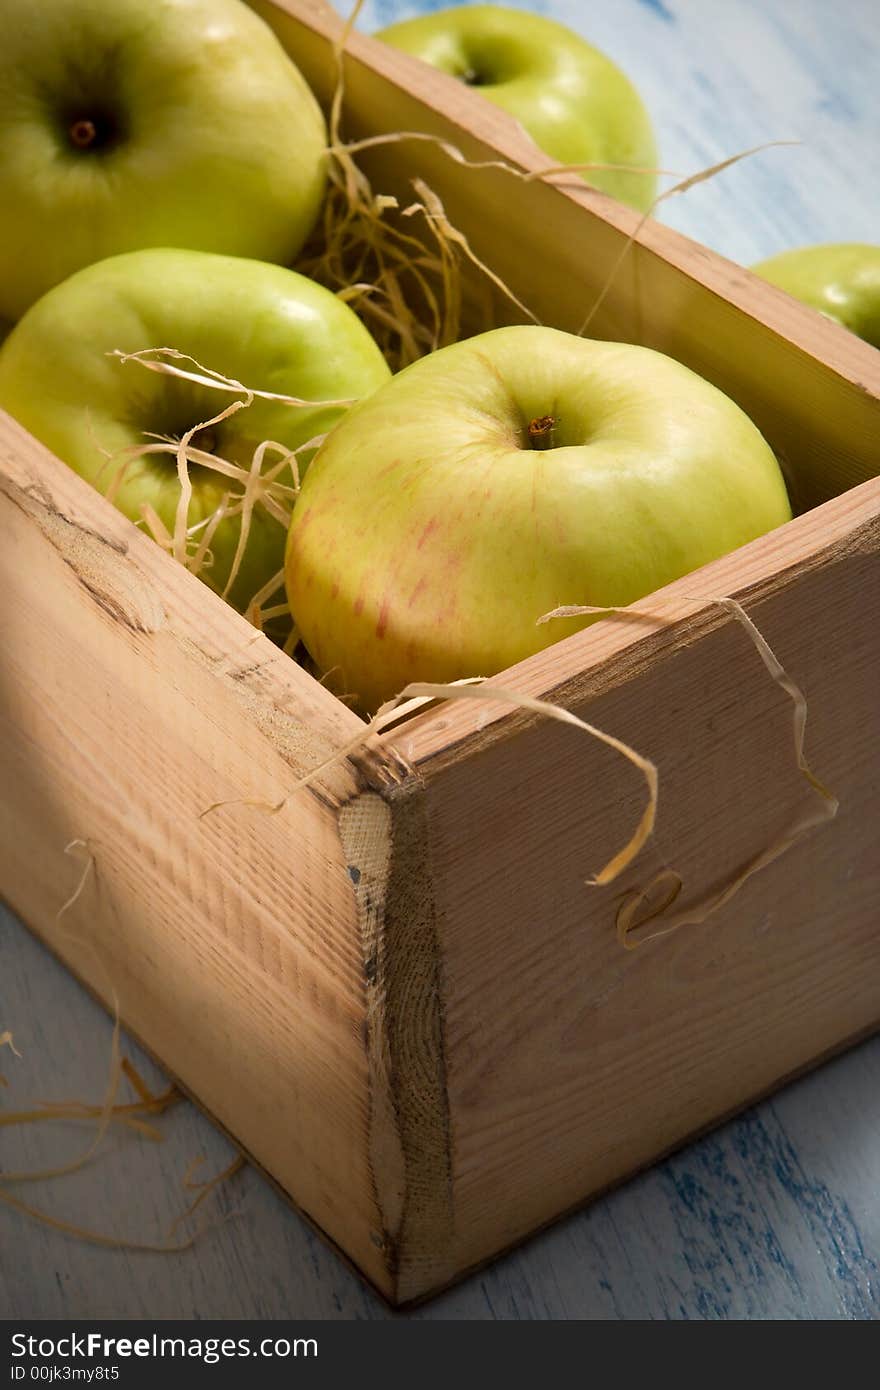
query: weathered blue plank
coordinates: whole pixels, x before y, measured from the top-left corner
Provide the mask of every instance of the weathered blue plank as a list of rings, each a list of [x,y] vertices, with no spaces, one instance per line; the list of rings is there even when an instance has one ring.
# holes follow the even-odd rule
[[[627,0],[588,4],[581,0],[511,1],[512,7],[543,12],[568,24],[612,57],[637,85],[655,122],[663,167],[689,173],[771,140],[800,140],[800,147],[771,149],[663,206],[662,220],[738,262],[748,264],[787,247],[810,242],[880,239],[877,168],[880,139],[880,24],[875,0],[846,0],[830,6],[825,0]],[[361,27],[368,30],[441,5],[390,0],[367,0]]]

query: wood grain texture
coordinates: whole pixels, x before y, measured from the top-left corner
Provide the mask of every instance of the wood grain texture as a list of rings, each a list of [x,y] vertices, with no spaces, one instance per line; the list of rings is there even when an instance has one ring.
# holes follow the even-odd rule
[[[670,864],[683,876],[685,905],[721,887],[792,824],[814,796],[793,767],[790,703],[772,683],[739,628],[727,624],[586,701],[566,695],[575,712],[649,755],[660,770],[660,816],[654,840],[623,878],[608,889],[590,889],[584,881],[620,847],[637,821],[643,788],[607,748],[579,746],[576,731],[538,725],[466,750],[429,783],[428,797],[439,929],[444,961],[447,1067],[455,1159],[456,1263],[475,1264],[502,1235],[507,1243],[743,1103],[823,1054],[880,1023],[880,856],[872,816],[880,719],[876,614],[864,595],[878,588],[877,556],[856,555],[785,586],[750,609],[765,636],[810,694],[809,756],[843,804],[840,814],[750,881],[713,920],[625,954],[616,938],[615,915],[620,896]]]
[[[244,1137],[250,1153],[298,1195],[313,1217],[382,1280],[382,1265],[373,1234],[379,1226],[369,1163],[363,977],[353,889],[336,830],[336,809],[361,791],[344,768],[330,768],[274,817],[233,803],[203,817],[212,803],[251,799],[270,804],[360,726],[357,720],[72,474],[7,419],[0,422],[4,668],[0,687],[2,802],[0,877],[6,899],[106,1001],[116,992],[125,1021],[219,1120]],[[56,915],[82,875],[89,855],[94,869],[63,922]],[[77,856],[65,858],[65,846],[81,841]]]
[[[873,1142],[878,1053],[876,1043],[860,1049],[554,1230],[414,1317],[763,1317],[868,1317],[876,1315],[876,1256],[880,1245]],[[737,6],[738,20],[723,7],[672,0],[662,6],[631,1],[589,15],[597,39],[627,65],[655,111],[665,110],[664,152],[672,130],[691,167],[730,152],[726,127],[735,119],[738,146],[755,143],[750,122],[765,122],[757,139],[785,133],[771,122],[771,113],[806,107],[813,82],[833,91],[837,72],[847,72],[846,100],[854,107],[836,158],[826,145],[822,179],[777,197],[785,182],[776,163],[762,181],[756,163],[726,175],[725,185],[747,190],[731,203],[719,185],[708,185],[668,209],[668,219],[744,260],[794,241],[839,235],[870,235],[877,204],[868,181],[851,176],[866,156],[867,115],[877,92],[858,73],[868,74],[874,37],[867,10],[851,1],[832,17],[813,3],[798,8],[799,48],[783,46],[786,7]],[[0,1244],[0,1307],[20,1315],[383,1316],[381,1306],[251,1172],[220,1206],[240,1203],[244,1213],[183,1257],[155,1257],[97,1252],[0,1213],[15,1241],[14,1267],[5,1238]],[[26,1045],[24,1061],[4,1065],[20,1096],[98,1091],[107,1048],[107,1026],[73,983],[19,930],[9,926],[3,937],[0,1011]],[[89,1173],[77,1181],[75,1203],[122,1233],[145,1216],[159,1234],[175,1205],[181,1172],[193,1148],[204,1145],[220,1168],[223,1143],[189,1107],[177,1113],[166,1149],[132,1143],[108,1156],[99,1193]],[[53,1137],[24,1130],[3,1144],[19,1143],[32,1163],[44,1162]],[[550,8],[560,17],[585,28],[581,7],[558,0]],[[414,7],[386,3],[372,7],[372,16],[384,23]],[[830,108],[824,138],[843,127]],[[702,119],[691,128],[679,113],[697,109]],[[695,42],[725,26],[723,42]],[[706,89],[695,80],[698,61]],[[676,82],[665,79],[675,63]]]

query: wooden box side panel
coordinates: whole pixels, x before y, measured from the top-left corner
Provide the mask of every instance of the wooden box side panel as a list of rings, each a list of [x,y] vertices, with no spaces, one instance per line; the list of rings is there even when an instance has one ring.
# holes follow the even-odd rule
[[[0,418],[0,500],[3,661],[0,681],[0,881],[13,907],[109,1006],[116,995],[123,1020],[380,1287],[388,1287],[369,1149],[371,1098],[360,929],[352,885],[338,832],[338,809],[360,791],[349,769],[331,769],[275,816],[235,803],[202,817],[211,803],[248,798],[272,803],[360,727],[359,721],[10,421]],[[59,910],[81,881],[81,894],[59,920]]]
[[[541,322],[579,333],[602,295],[587,331],[598,337],[637,342],[669,353],[725,390],[750,414],[787,465],[800,511],[876,474],[880,355],[865,343],[741,268],[653,220],[641,226],[637,214],[572,178],[525,183],[499,168],[467,169],[427,141],[393,143],[370,153],[365,162],[378,191],[394,193],[405,207],[414,201],[413,177],[422,177],[441,198],[454,225],[466,234],[474,250]],[[346,41],[344,133],[347,138],[401,131],[423,131],[450,142],[472,161],[499,159],[529,174],[547,168],[547,161],[504,112],[448,76],[355,31]],[[326,103],[332,91],[336,69],[332,47],[343,31],[338,14],[320,0],[252,0]],[[520,321],[523,315],[508,301],[501,310],[508,321]],[[621,261],[628,236],[637,232],[637,243]],[[406,230],[419,235],[420,218],[410,218]]]
[[[874,806],[880,763],[880,539],[874,484],[834,503],[823,552],[815,519],[806,517],[643,603],[679,620],[641,636],[631,623],[601,623],[570,642],[580,648],[580,691],[569,681],[554,697],[656,761],[661,779],[656,834],[623,879],[604,889],[586,882],[626,841],[639,818],[645,791],[638,773],[611,750],[557,724],[503,718],[481,730],[474,707],[460,706],[417,723],[399,737],[425,778],[439,945],[452,1147],[454,1228],[449,1269],[461,1270],[485,1258],[767,1090],[820,1056],[880,1023],[880,866]],[[794,767],[791,702],[772,681],[742,629],[715,609],[696,617],[676,594],[739,594],[809,702],[807,753],[814,769],[840,799],[840,813],[754,877],[711,920],[625,952],[614,925],[620,896],[670,865],[682,875],[681,907],[720,889],[818,800]],[[503,683],[539,696],[554,692],[554,669],[574,666],[565,644],[505,676]]]

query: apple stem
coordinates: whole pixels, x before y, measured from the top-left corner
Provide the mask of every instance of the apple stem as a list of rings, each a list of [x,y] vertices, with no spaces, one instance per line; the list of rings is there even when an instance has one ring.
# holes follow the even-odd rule
[[[80,149],[88,149],[94,144],[98,133],[95,123],[88,119],[78,119],[69,126],[69,137],[73,145]]]
[[[555,447],[554,436],[557,419],[550,415],[532,419],[528,426],[528,437],[531,448],[537,450],[547,450]]]

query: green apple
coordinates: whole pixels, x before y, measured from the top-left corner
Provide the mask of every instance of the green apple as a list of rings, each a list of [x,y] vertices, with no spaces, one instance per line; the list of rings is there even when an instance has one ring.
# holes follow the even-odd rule
[[[441,350],[410,366],[349,413],[320,448],[302,488],[289,533],[286,560],[287,593],[297,627],[317,665],[370,710],[411,682],[492,675],[590,622],[584,618],[537,626],[538,618],[560,605],[624,605],[789,520],[791,510],[776,458],[756,427],[732,400],[681,364],[645,347],[585,340],[551,328],[518,326],[491,331]]]
[[[880,348],[880,246],[854,243],[809,246],[780,254],[753,266],[755,273],[839,323],[875,347]]]
[[[634,86],[607,57],[565,26],[545,17],[493,4],[447,9],[394,24],[376,36],[475,87],[518,120],[537,145],[558,164],[618,164],[651,170],[657,165],[656,146],[649,118]],[[653,174],[596,170],[582,174],[589,184],[641,210],[648,210],[655,196],[656,180]]]
[[[326,134],[323,116],[307,84],[266,24],[239,0],[2,0],[0,7],[0,203],[0,318],[16,319],[37,297],[80,267],[115,254],[151,246],[180,246],[282,262],[290,262],[307,236],[319,210],[325,182]]]
[[[20,320],[0,350],[0,404],[91,484],[106,492],[117,474],[124,451],[146,443],[148,433],[176,438],[222,411],[234,397],[109,356],[168,345],[191,356],[204,366],[259,390],[316,401],[356,399],[386,382],[391,374],[376,344],[351,310],[330,292],[291,270],[265,263],[188,250],[150,249],[114,257],[83,269],[41,298]],[[268,439],[293,449],[330,429],[344,412],[344,407],[295,407],[259,399],[193,440],[194,447],[247,467],[258,444]],[[181,489],[173,453],[142,456],[125,469],[114,503],[133,520],[140,520],[146,502],[172,534]],[[283,564],[285,528],[258,508],[247,542],[245,560],[229,599],[241,608]],[[230,486],[229,478],[205,465],[192,465],[191,525],[212,516]],[[211,545],[215,563],[203,576],[221,593],[229,575],[240,532],[240,519],[230,516],[219,525]]]

